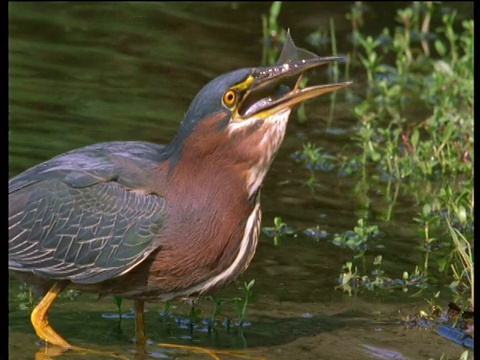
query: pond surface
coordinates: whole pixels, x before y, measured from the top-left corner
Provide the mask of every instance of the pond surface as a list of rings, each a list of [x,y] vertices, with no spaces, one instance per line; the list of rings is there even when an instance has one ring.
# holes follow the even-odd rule
[[[93,143],[117,140],[139,140],[167,144],[173,137],[186,109],[198,90],[215,76],[237,68],[260,65],[262,54],[262,33],[261,14],[268,14],[270,3],[9,3],[9,170],[11,176],[65,151]],[[147,303],[147,335],[151,341],[146,358],[208,359],[213,357],[196,349],[177,349],[159,345],[163,343],[188,345],[212,349],[220,359],[248,358],[283,359],[440,359],[442,354],[458,358],[462,348],[438,336],[434,330],[407,329],[401,323],[401,314],[413,313],[426,306],[425,298],[431,298],[436,288],[417,295],[396,291],[378,296],[367,294],[352,296],[335,289],[343,265],[352,258],[352,253],[325,240],[315,241],[303,235],[301,230],[318,225],[330,234],[351,230],[366,211],[374,224],[380,225],[385,270],[401,279],[402,271],[412,271],[421,256],[412,252],[419,243],[417,229],[412,219],[418,211],[409,195],[400,193],[389,221],[383,221],[390,205],[385,197],[385,185],[370,184],[366,193],[358,192],[358,178],[338,176],[335,172],[321,173],[318,184],[313,190],[305,185],[310,173],[290,156],[308,140],[335,154],[351,146],[349,136],[355,123],[344,94],[338,92],[333,116],[329,121],[330,99],[326,97],[307,102],[308,123],[301,124],[292,116],[286,138],[262,189],[263,226],[272,226],[274,216],[280,216],[290,226],[299,230],[296,236],[284,237],[280,246],[274,246],[272,238],[262,235],[253,263],[239,281],[216,294],[216,298],[230,299],[243,295],[239,289],[244,281],[255,279],[255,298],[247,313],[248,326],[241,333],[220,329],[212,334],[189,330],[165,321],[160,315],[165,305],[161,303]],[[127,318],[122,321],[122,332],[117,331],[117,319],[104,318],[106,313],[115,313],[116,307],[110,298],[97,299],[96,295],[84,293],[74,300],[60,298],[53,307],[49,316],[53,326],[70,342],[91,351],[59,354],[55,359],[134,359],[134,321]],[[350,26],[345,17],[351,3],[284,3],[280,24],[290,29],[296,44],[313,50],[304,39],[319,27],[327,31],[330,17],[334,19],[340,53],[348,51]],[[27,311],[18,309],[17,297],[21,283],[12,278],[10,282],[9,349],[11,359],[53,358],[55,350],[42,354]],[[372,6],[371,12],[379,14],[372,30],[375,34],[394,17],[395,7]],[[191,305],[174,301],[171,312],[187,317]],[[231,302],[223,305],[221,315],[236,320],[235,305]],[[197,304],[205,319],[213,310],[212,302],[204,299]],[[351,74],[354,90],[362,89],[364,76]],[[132,304],[126,300],[122,308],[128,312]],[[328,47],[322,55],[331,55]]]

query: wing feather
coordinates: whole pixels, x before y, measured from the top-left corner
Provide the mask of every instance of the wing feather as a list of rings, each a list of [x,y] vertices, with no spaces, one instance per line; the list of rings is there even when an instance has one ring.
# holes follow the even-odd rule
[[[137,170],[153,166],[155,157],[161,153],[161,148],[154,144],[129,142],[131,143],[106,143],[80,149],[55,158],[26,171],[9,182],[9,268],[18,271],[31,272],[50,279],[67,279],[77,283],[97,283],[121,275],[144,260],[157,246],[156,241],[160,236],[167,212],[164,198],[160,194],[134,190],[148,188],[148,181]]]

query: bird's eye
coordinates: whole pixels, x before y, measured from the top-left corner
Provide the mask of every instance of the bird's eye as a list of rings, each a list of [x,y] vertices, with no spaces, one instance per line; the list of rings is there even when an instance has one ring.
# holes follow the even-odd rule
[[[231,89],[226,92],[225,93],[223,97],[223,102],[225,106],[230,107],[234,105],[236,103],[237,99],[237,94],[235,90],[234,90]]]

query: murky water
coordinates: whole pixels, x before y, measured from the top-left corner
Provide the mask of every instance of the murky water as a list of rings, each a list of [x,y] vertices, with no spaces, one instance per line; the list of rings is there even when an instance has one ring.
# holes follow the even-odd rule
[[[114,140],[140,140],[163,143],[171,140],[192,98],[203,85],[217,75],[236,68],[259,65],[261,58],[261,14],[268,14],[269,3],[103,3],[9,3],[9,84],[10,100],[9,163],[12,176],[39,162],[71,149],[98,142]],[[213,358],[195,349],[176,349],[158,345],[159,343],[184,344],[214,349],[222,359],[239,358],[227,351],[248,351],[242,355],[276,359],[391,359],[439,359],[442,353],[456,358],[463,350],[430,330],[407,329],[400,325],[399,313],[414,312],[431,293],[414,296],[397,291],[379,298],[367,294],[352,298],[334,289],[341,267],[353,255],[327,242],[300,236],[284,238],[281,246],[274,246],[271,238],[262,236],[253,264],[239,282],[219,292],[215,297],[229,299],[242,294],[238,289],[244,280],[256,279],[257,298],[249,308],[247,319],[251,323],[242,334],[221,330],[213,334],[197,331],[190,337],[189,330],[166,324],[159,316],[163,303],[147,304],[147,332],[152,341],[147,358]],[[400,276],[405,269],[411,271],[419,255],[411,253],[418,241],[412,218],[417,211],[407,194],[400,194],[389,223],[381,220],[389,205],[383,194],[385,187],[371,184],[367,193],[358,193],[358,179],[323,173],[314,192],[304,184],[310,174],[289,156],[309,140],[334,154],[349,145],[348,135],[355,123],[343,95],[338,93],[332,125],[327,129],[330,102],[327,97],[307,103],[308,123],[301,126],[293,116],[285,141],[264,185],[263,196],[264,226],[272,226],[274,216],[281,216],[292,228],[301,229],[318,225],[332,234],[352,229],[361,213],[368,212],[383,232],[385,269]],[[97,300],[95,295],[83,294],[75,300],[58,299],[49,316],[53,325],[72,344],[97,351],[88,353],[72,352],[59,355],[58,359],[78,357],[92,359],[135,358],[131,340],[134,334],[133,320],[124,318],[120,335],[116,330],[118,320],[102,318],[102,314],[115,312],[115,306],[109,298]],[[301,46],[308,47],[304,37],[319,27],[327,30],[329,18],[335,19],[340,52],[348,50],[349,24],[345,18],[349,3],[284,3],[280,23],[291,29],[294,40]],[[12,279],[10,285],[9,346],[11,359],[32,359],[40,348],[29,320],[29,313],[18,309],[18,281]],[[371,9],[382,13],[375,25],[381,29],[396,11],[393,7]],[[235,306],[230,303],[223,305],[222,314],[236,319]],[[211,301],[203,300],[199,305],[205,318],[213,309]],[[173,312],[186,315],[190,306],[176,301]],[[352,74],[357,90],[363,84]],[[372,200],[365,209],[365,196]],[[51,353],[36,358],[49,358]]]

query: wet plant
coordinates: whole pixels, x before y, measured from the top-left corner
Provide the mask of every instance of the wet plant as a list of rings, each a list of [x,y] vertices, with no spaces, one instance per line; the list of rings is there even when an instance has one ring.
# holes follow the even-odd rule
[[[234,302],[235,304],[238,317],[238,320],[236,324],[240,330],[245,324],[245,320],[248,307],[253,300],[254,294],[253,288],[255,284],[255,279],[253,279],[249,282],[244,282],[242,289],[243,291],[243,297],[234,298]]]
[[[350,8],[350,13],[346,14],[346,18],[351,21],[352,34],[351,38],[353,45],[353,55],[356,56],[356,47],[357,43],[356,38],[360,35],[360,31],[364,24],[364,15],[367,9],[367,7],[364,2],[360,1],[356,1]]]
[[[285,40],[286,30],[279,25],[278,18],[281,10],[282,2],[280,1],[273,1],[268,15],[261,15],[262,23],[263,41],[262,63],[266,65],[275,64],[279,56],[281,47]]]
[[[348,262],[342,266],[341,272],[338,281],[339,284],[336,289],[342,290],[350,295],[359,293],[365,290],[377,292],[382,291],[402,290],[404,292],[408,292],[410,288],[420,289],[422,290],[428,288],[428,280],[419,270],[417,266],[414,272],[410,274],[404,270],[400,278],[389,277],[382,268],[382,255],[377,255],[373,261],[373,270],[369,270],[365,265],[364,272],[360,272],[353,262]]]
[[[17,298],[19,302],[18,308],[21,310],[31,311],[34,309],[38,302],[30,286],[26,283],[22,283],[19,287],[19,293],[17,294]],[[71,289],[66,290],[68,291],[62,292],[59,296],[59,298],[68,299],[73,301],[77,299],[80,294],[79,290]]]
[[[171,317],[172,313],[171,311],[172,305],[172,301],[170,300],[168,300],[164,302],[164,311],[163,309],[160,313],[160,316],[163,318],[167,318]]]
[[[303,232],[306,236],[311,237],[317,240],[318,241],[319,240],[328,238],[329,235],[327,231],[323,229],[320,229],[320,226],[317,225],[317,226],[305,229]]]
[[[33,295],[33,293],[30,287],[25,283],[24,283],[19,286],[19,293],[17,294],[17,298],[19,302],[18,308],[21,310],[32,311],[36,304],[36,301]]]
[[[73,289],[68,289],[68,290],[60,294],[59,297],[61,298],[64,296],[70,300],[76,300],[81,294],[81,292],[77,290]]]
[[[356,252],[354,259],[364,258],[365,254],[368,249],[372,247],[372,240],[377,237],[378,237],[380,233],[377,225],[369,225],[366,219],[360,218],[357,222],[357,226],[354,227],[353,231],[348,231],[338,234],[334,234],[332,242],[335,245],[348,248]]]
[[[327,50],[333,57],[338,55],[336,35],[334,19],[330,17],[328,31],[320,29],[312,33],[307,37],[307,41],[314,46],[319,54],[324,54]],[[333,82],[338,82],[340,78],[340,67],[339,62],[334,62],[329,64],[328,71],[329,76]],[[334,111],[336,106],[336,102],[337,94],[330,94],[330,105],[327,125],[329,128],[333,120]],[[304,104],[302,104],[298,112],[298,119],[300,123],[304,123],[308,119],[305,112]],[[345,78],[348,79],[350,60],[349,54],[344,57],[346,65],[345,66]],[[331,45],[330,51],[325,49],[327,44]]]
[[[346,262],[342,267],[342,271],[338,280],[339,284],[336,288],[341,289],[345,292],[352,296],[352,292],[356,292],[358,285],[357,285],[361,278],[358,273],[358,269],[353,267],[353,262]]]
[[[419,232],[422,239],[422,243],[419,249],[425,253],[424,258],[423,271],[425,275],[428,275],[429,263],[430,255],[433,250],[439,247],[439,242],[437,238],[433,237],[431,233],[431,229],[432,225],[437,225],[440,219],[439,215],[432,215],[431,207],[429,204],[425,204],[423,207],[420,218],[414,218],[415,221],[419,223],[420,227]]]
[[[474,122],[473,71],[473,19],[458,21],[456,10],[447,9],[442,3],[426,2],[414,2],[396,12],[396,27],[386,28],[377,35],[364,33],[362,28],[369,8],[362,2],[355,2],[347,16],[352,26],[352,44],[347,71],[363,72],[367,81],[364,93],[349,97],[357,123],[352,140],[359,152],[330,154],[309,142],[292,156],[311,172],[306,183],[314,188],[319,171],[340,171],[346,169],[345,175],[360,175],[359,185],[356,189],[362,207],[367,214],[371,205],[369,194],[373,180],[377,190],[383,187],[388,210],[381,218],[390,222],[399,192],[409,193],[414,199],[419,210],[413,221],[418,224],[420,259],[411,276],[407,270],[397,282],[413,283],[421,278],[422,284],[438,285],[447,283],[459,303],[473,304],[473,273],[474,263],[471,251],[474,242],[473,181],[473,126]],[[334,235],[333,243],[357,251],[357,258],[363,258],[370,241],[354,231]],[[381,278],[389,279],[379,269],[373,281],[371,276],[376,274],[359,275],[354,268],[353,264],[343,272],[346,283],[353,279],[362,284],[370,284],[377,288]],[[328,235],[322,233],[318,226],[312,226],[304,232],[317,240]],[[308,39],[323,39],[325,32],[316,31]]]
[[[202,310],[199,308],[195,306],[195,302],[194,300],[190,300],[188,301],[191,306],[190,310],[188,314],[189,326],[190,332],[193,332],[194,327],[197,323],[201,322],[201,317]]]
[[[244,327],[251,325],[246,319],[248,309],[254,298],[254,289],[255,280],[253,279],[248,282],[243,283],[241,289],[241,295],[231,298],[217,298],[213,296],[201,297],[195,300],[191,299],[179,303],[188,306],[188,310],[181,313],[174,312],[173,309],[178,307],[175,301],[165,301],[163,310],[159,312],[159,318],[163,326],[164,331],[169,335],[176,331],[188,331],[190,338],[196,332],[207,332],[210,334],[215,331],[224,330],[228,332],[233,328],[241,332]],[[123,310],[123,298],[119,296],[112,296],[111,299],[115,306],[118,313],[108,313],[102,314],[102,318],[113,319],[118,319],[118,324],[116,328],[118,333],[122,333],[122,318],[134,319],[135,315],[133,311],[126,313]],[[223,309],[227,303],[233,303],[238,320],[233,322],[231,317],[225,316],[221,319],[219,318],[222,314]],[[202,303],[207,300],[215,304],[211,314],[203,317]],[[185,306],[180,307],[185,308]]]
[[[420,248],[424,255],[424,260],[422,271],[431,278],[432,282],[442,282],[446,281],[450,283],[449,289],[454,293],[454,301],[468,307],[473,303],[473,275],[474,263],[472,254],[473,240],[473,187],[471,183],[467,183],[461,194],[456,193],[449,184],[442,187],[436,199],[430,204],[425,204],[419,217],[414,219],[420,226],[419,233],[422,240]]]
[[[291,156],[295,161],[302,164],[310,173],[310,177],[305,182],[306,186],[313,187],[318,183],[317,172],[330,172],[336,170],[339,177],[350,176],[358,172],[362,167],[361,163],[359,162],[357,158],[352,158],[341,154],[335,155],[310,142],[305,142],[301,150],[294,152]]]
[[[263,231],[267,236],[275,238],[274,239],[274,244],[276,245],[280,245],[282,237],[286,235],[291,235],[295,233],[295,231],[284,222],[283,221],[281,217],[275,217],[274,220],[274,226],[272,227],[263,227]]]
[[[470,156],[473,150],[471,134],[473,127],[473,71],[472,58],[473,21],[463,21],[464,33],[460,36],[452,36],[454,12],[443,17],[444,26],[431,35],[436,36],[435,47],[440,50],[441,59],[435,59],[426,55],[427,47],[417,48],[412,41],[414,24],[419,22],[418,12],[411,8],[399,10],[397,18],[403,26],[397,27],[393,35],[386,29],[381,37],[363,36],[360,32],[355,39],[360,50],[359,56],[360,64],[364,67],[369,84],[365,100],[355,108],[355,114],[362,124],[356,137],[357,144],[364,152],[363,158],[365,162],[374,162],[380,165],[380,169],[396,179],[414,178],[437,179],[445,175],[467,174],[471,171]],[[412,106],[423,108],[424,114],[433,113],[424,120],[411,122],[408,110]],[[396,57],[395,66],[388,65],[384,61],[387,54]],[[442,34],[447,34],[448,42],[442,41]],[[430,16],[430,12],[425,10],[425,17]],[[461,47],[463,56],[459,55]]]
[[[176,327],[176,325],[175,316],[171,310],[172,308],[172,301],[168,300],[164,302],[164,308],[163,310],[159,312],[159,317],[164,330],[166,334],[166,335],[170,336],[172,333],[172,329]]]
[[[115,295],[114,294],[111,298],[117,309],[118,317],[117,332],[121,333],[122,331],[122,310],[123,298],[119,296]]]
[[[230,300],[218,299],[213,296],[208,296],[207,299],[209,299],[214,304],[214,308],[212,312],[210,317],[205,320],[207,324],[208,333],[211,333],[218,326],[217,317],[221,315],[221,310],[223,305],[232,300]],[[229,331],[230,322],[229,320],[226,324],[227,331],[228,329]]]
[[[307,185],[311,187],[317,183],[316,171],[329,171],[333,170],[336,166],[336,157],[324,151],[321,147],[316,147],[313,143],[308,142],[303,145],[303,149],[292,154],[292,158],[298,162],[302,163],[310,172],[310,176],[306,183]]]
[[[447,222],[451,238],[453,239],[454,245],[453,256],[457,257],[456,261],[452,261],[451,266],[453,276],[453,280],[449,287],[456,296],[456,301],[458,302],[462,300],[464,294],[467,292],[469,296],[468,297],[469,304],[464,305],[464,308],[473,308],[474,304],[474,261],[471,243],[471,240],[467,239],[458,229],[454,228],[447,218]]]

